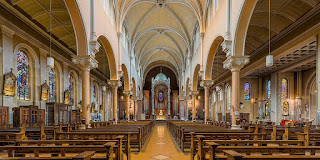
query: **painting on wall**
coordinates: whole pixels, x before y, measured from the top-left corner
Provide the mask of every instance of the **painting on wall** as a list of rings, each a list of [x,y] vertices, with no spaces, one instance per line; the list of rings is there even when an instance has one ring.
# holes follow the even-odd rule
[[[289,103],[287,101],[283,103],[283,114],[284,116],[288,116],[289,114]]]
[[[7,96],[15,96],[16,92],[15,94],[16,88],[16,82],[17,78],[16,77],[12,72],[12,70],[11,68],[11,72],[8,73],[4,75],[4,79],[3,94]]]
[[[45,80],[45,83],[41,85],[41,100],[44,101],[48,101],[49,99],[49,86]]]
[[[164,100],[163,91],[159,91],[159,102],[163,102]]]
[[[66,104],[70,104],[70,91],[67,89],[64,93],[64,103]]]

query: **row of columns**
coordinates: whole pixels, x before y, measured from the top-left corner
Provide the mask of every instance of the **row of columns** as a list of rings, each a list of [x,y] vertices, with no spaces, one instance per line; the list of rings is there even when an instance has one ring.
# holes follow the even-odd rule
[[[245,65],[249,63],[249,57],[245,56],[228,56],[226,60],[224,62],[223,67],[230,70],[232,73],[232,78],[231,82],[232,86],[232,99],[231,104],[233,109],[232,110],[232,128],[236,129],[239,128],[239,125],[236,125],[236,120],[240,118],[240,71],[244,66]],[[208,119],[209,115],[209,90],[212,85],[213,87],[214,81],[212,80],[202,80],[200,84],[204,89],[204,94],[205,106],[204,105],[205,116],[204,118],[205,124]],[[195,121],[196,111],[196,97],[199,93],[199,91],[195,90],[197,91],[190,91],[190,93],[192,100],[192,121]],[[185,99],[185,116],[187,120],[188,114],[188,96],[186,96]]]

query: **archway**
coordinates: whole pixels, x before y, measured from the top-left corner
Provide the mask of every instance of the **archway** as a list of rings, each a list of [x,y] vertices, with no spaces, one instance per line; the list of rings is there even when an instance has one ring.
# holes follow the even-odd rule
[[[211,76],[212,74],[213,62],[215,58],[215,56],[221,43],[225,40],[224,39],[222,36],[220,36],[216,38],[212,44],[207,58],[206,68],[205,73],[205,79],[208,80],[212,80],[212,76]]]
[[[117,70],[115,58],[114,53],[110,44],[108,40],[105,36],[101,36],[98,38],[98,42],[102,45],[100,46],[103,47],[105,51],[105,55],[100,55],[104,57],[101,57],[105,59],[107,58],[108,66],[110,74],[111,75],[106,75],[109,76],[110,80],[117,80]],[[98,61],[101,61],[99,60],[101,59],[97,58]],[[101,64],[102,63],[99,63],[99,67]]]
[[[88,55],[88,50],[87,45],[88,47],[86,31],[84,26],[84,22],[83,22],[81,13],[78,7],[77,1],[75,0],[66,0],[68,1],[64,1],[69,12],[75,33],[77,46],[77,51],[78,55]]]

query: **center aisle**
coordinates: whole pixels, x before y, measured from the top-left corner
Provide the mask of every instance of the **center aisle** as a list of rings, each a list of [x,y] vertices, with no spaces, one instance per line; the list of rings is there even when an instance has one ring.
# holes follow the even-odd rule
[[[147,145],[146,149],[138,153],[137,155],[133,153],[132,155],[132,159],[135,160],[178,160],[176,159],[183,160],[189,160],[190,158],[190,154],[185,154],[180,150],[178,146],[176,147],[175,142],[173,142],[168,129],[165,124],[156,124],[155,128],[154,129],[150,140]]]

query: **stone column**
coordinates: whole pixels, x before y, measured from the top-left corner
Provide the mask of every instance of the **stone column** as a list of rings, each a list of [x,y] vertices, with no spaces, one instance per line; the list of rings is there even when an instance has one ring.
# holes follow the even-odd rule
[[[90,113],[89,109],[90,101],[90,70],[98,67],[98,61],[91,55],[77,55],[79,56],[74,56],[71,60],[81,68],[82,78],[82,113],[81,118],[83,119],[84,117],[86,125],[87,124],[89,124],[90,118]]]
[[[236,129],[241,127],[238,125],[236,125],[236,120],[240,118],[240,107],[239,109],[240,103],[240,69],[244,67],[244,65],[248,64],[249,62],[249,57],[247,56],[229,56],[224,62],[223,67],[227,69],[230,69],[232,73],[232,106],[233,110],[232,115],[232,128]]]
[[[168,116],[170,120],[171,118],[171,100],[170,96],[171,90],[172,89],[168,88]]]
[[[185,112],[184,105],[185,107],[185,102],[183,97],[180,97],[179,99],[179,103],[180,111],[179,112],[180,120],[185,120]]]
[[[138,104],[137,106],[138,97],[135,97],[133,98],[134,102],[134,121],[137,121],[137,116],[138,110],[137,108]]]
[[[188,97],[186,97],[188,96],[184,97],[185,107],[185,120],[188,121]]]
[[[196,100],[196,96],[200,93],[197,91],[191,91],[192,99],[192,121],[195,121],[196,113],[196,106],[195,104]]]
[[[118,106],[117,108],[118,102],[117,98],[118,94],[117,96],[118,87],[121,87],[121,81],[117,80],[109,80],[108,83],[112,88],[113,101],[112,105],[113,103],[113,117],[116,124],[118,120],[117,111],[117,110]]]
[[[125,96],[126,100],[126,120],[129,121],[130,121],[129,106],[130,108],[130,99],[131,91],[123,91],[123,93],[126,97]]]
[[[212,85],[213,85],[214,81],[212,80],[204,80],[202,81],[201,81],[200,85],[204,88],[205,92],[205,96],[204,94],[205,98],[204,97],[205,101],[205,114],[204,121],[206,124],[209,113],[209,90]]]

